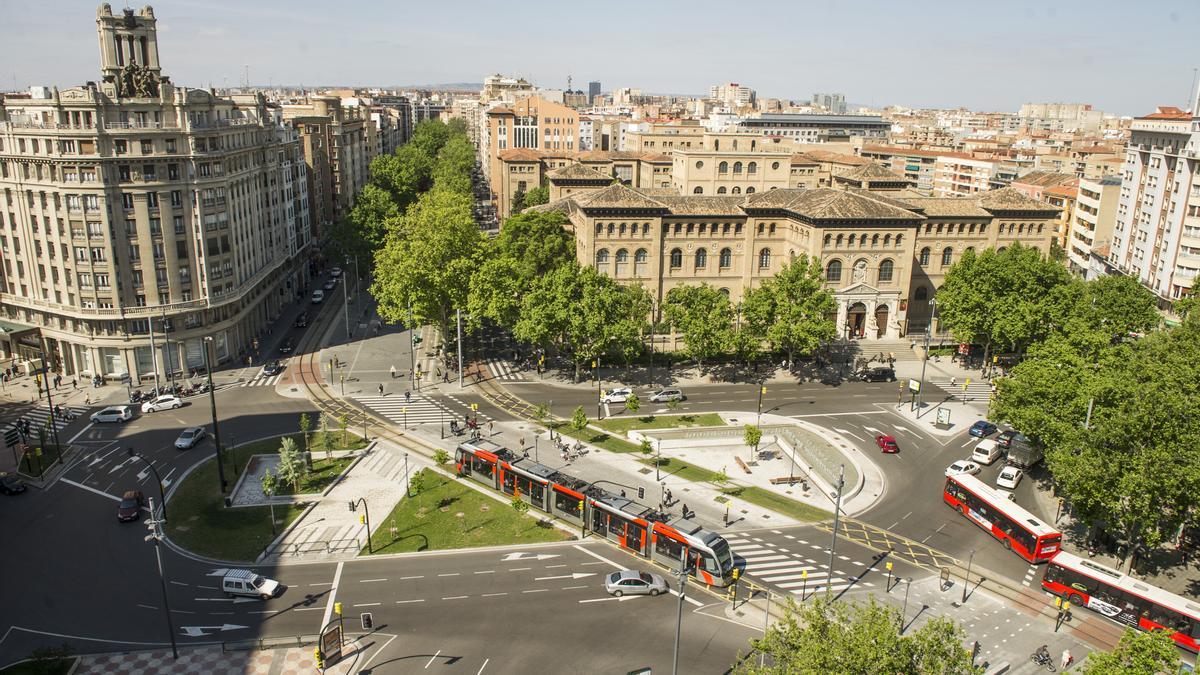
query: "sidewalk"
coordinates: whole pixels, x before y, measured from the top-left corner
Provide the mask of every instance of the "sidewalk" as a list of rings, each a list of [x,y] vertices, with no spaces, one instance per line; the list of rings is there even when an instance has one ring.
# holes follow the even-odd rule
[[[213,675],[308,675],[318,672],[335,675],[346,675],[356,671],[364,653],[359,640],[347,645],[348,657],[321,671],[317,668],[314,653],[315,646],[246,650],[226,650],[221,646],[179,647],[179,659],[173,659],[170,649],[80,656],[72,675],[110,675],[155,673],[163,675],[203,673]]]

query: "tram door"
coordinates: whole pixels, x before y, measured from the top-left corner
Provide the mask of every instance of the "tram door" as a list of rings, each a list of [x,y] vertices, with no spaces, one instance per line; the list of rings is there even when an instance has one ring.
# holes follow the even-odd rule
[[[641,553],[644,549],[644,545],[645,529],[641,525],[631,522],[625,522],[625,534],[622,544],[626,548]]]

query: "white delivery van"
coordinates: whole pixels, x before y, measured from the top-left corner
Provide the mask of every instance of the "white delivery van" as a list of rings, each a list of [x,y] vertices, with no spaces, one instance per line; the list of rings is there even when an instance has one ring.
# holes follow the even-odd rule
[[[973,451],[971,459],[979,464],[989,465],[999,458],[1002,452],[997,442],[991,439],[984,439],[979,442]]]
[[[239,569],[229,569],[222,579],[222,589],[227,597],[240,596],[256,597],[265,600],[275,597],[282,591],[282,585],[276,581],[261,576],[249,570]]]

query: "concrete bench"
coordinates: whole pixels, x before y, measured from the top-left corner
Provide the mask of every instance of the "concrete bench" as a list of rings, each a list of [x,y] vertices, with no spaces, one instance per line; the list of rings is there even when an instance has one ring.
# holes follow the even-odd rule
[[[807,486],[807,479],[802,476],[791,476],[787,477],[771,478],[770,483],[775,485],[786,484],[803,483]]]
[[[735,456],[735,462],[748,474],[752,473],[750,469],[740,457]]]

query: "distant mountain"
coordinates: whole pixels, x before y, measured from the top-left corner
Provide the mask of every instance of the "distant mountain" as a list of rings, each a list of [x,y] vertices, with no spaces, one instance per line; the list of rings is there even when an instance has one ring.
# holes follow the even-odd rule
[[[435,90],[472,90],[477,91],[483,89],[483,83],[458,82],[458,83],[423,84],[399,85],[395,88],[402,89]]]

